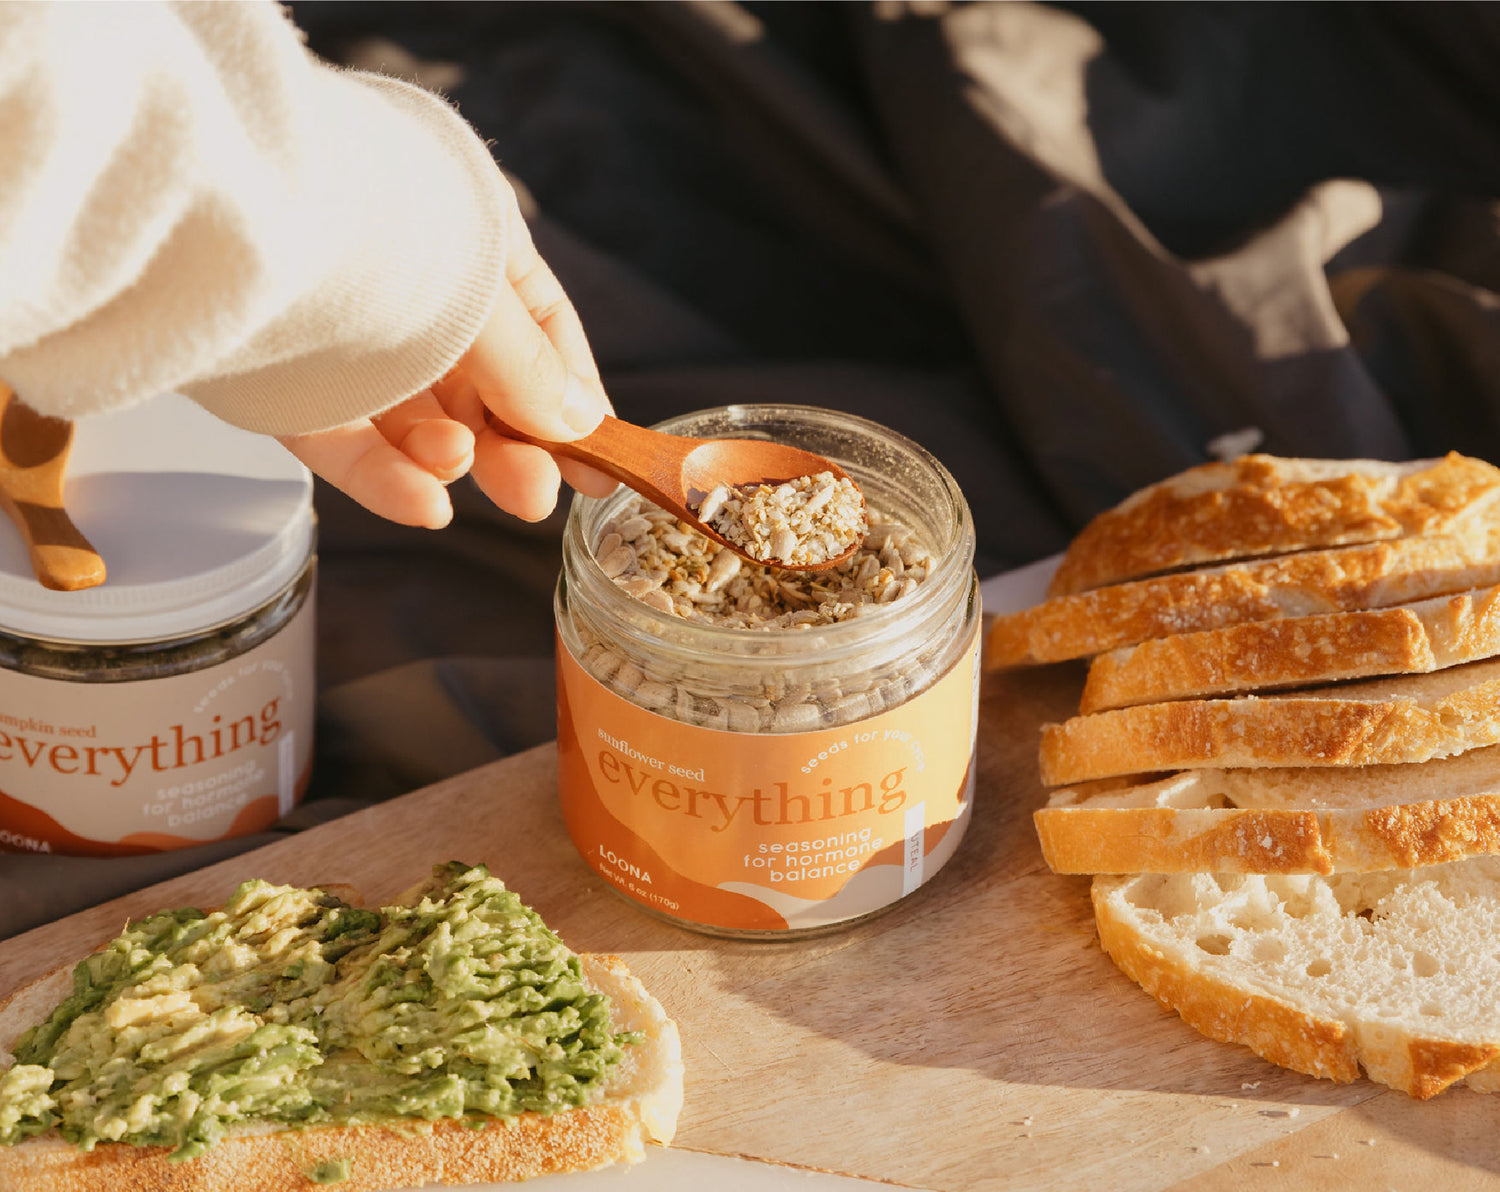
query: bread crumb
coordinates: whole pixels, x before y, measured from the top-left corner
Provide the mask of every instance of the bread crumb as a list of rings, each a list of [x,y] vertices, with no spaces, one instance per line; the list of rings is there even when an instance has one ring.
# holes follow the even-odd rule
[[[1198,1145],[1193,1148],[1196,1153],[1205,1155],[1210,1153],[1210,1148],[1206,1145]]]
[[[1254,1090],[1259,1088],[1261,1084],[1261,1081],[1256,1081],[1254,1082],[1246,1082],[1241,1084],[1241,1090]]]
[[[1223,462],[1231,462],[1240,456],[1254,451],[1264,440],[1264,433],[1259,427],[1250,426],[1220,434],[1208,441],[1205,446],[1208,453]]]
[[[1362,1144],[1364,1145],[1373,1147],[1376,1143],[1375,1137],[1361,1140]]]

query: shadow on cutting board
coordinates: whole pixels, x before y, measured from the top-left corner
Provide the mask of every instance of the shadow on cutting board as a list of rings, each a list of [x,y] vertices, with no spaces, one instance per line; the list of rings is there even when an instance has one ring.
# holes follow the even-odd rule
[[[1076,709],[1078,670],[1049,668],[1016,676],[988,676],[983,699],[980,794],[973,826],[949,867],[899,909],[840,938],[837,949],[736,991],[795,1028],[803,1043],[787,1069],[854,1051],[876,1066],[892,1066],[891,1101],[952,1097],[955,1130],[972,1111],[1003,1139],[1016,1138],[1039,1150],[1049,1128],[1063,1157],[1069,1130],[1100,1130],[1119,1106],[1133,1105],[1131,1124],[1138,1128],[1141,1110],[1182,1120],[1159,1123],[1162,1144],[1189,1148],[1190,1140],[1213,1137],[1216,1164],[1238,1149],[1256,1155],[1309,1128],[1365,1129],[1484,1170],[1500,1170],[1500,1142],[1492,1129],[1494,1102],[1462,1090],[1422,1103],[1363,1080],[1344,1086],[1274,1067],[1243,1047],[1210,1041],[1163,1008],[1116,968],[1097,943],[1086,878],[1053,875],[1043,864],[1029,815],[1044,799],[1034,760],[1037,725]],[[779,1063],[770,1052],[781,1040],[715,1039],[714,1049],[757,1065]],[[1063,1095],[1080,1088],[1105,1094],[1087,1099]],[[1358,1106],[1362,1116],[1327,1111]]]

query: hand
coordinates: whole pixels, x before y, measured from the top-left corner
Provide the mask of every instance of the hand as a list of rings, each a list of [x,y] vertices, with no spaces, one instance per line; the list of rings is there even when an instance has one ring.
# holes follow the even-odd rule
[[[311,470],[375,513],[401,524],[440,528],[452,519],[452,505],[444,485],[471,471],[481,490],[501,508],[529,522],[546,518],[556,505],[560,477],[587,495],[603,496],[615,490],[615,481],[573,461],[558,461],[541,449],[503,437],[484,423],[485,406],[515,428],[556,441],[570,441],[590,433],[611,409],[577,312],[535,247],[513,194],[507,187],[506,235],[509,247],[506,279],[492,312],[470,348],[444,378],[379,415],[320,432],[283,437],[280,441]]]

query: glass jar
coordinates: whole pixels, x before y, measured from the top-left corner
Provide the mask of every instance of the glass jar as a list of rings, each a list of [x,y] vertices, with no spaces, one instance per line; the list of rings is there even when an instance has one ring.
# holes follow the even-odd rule
[[[315,525],[310,474],[274,441],[228,427],[184,398],[170,395],[125,411],[84,420],[76,426],[65,501],[72,517],[104,558],[109,574],[104,585],[75,592],[49,591],[36,582],[18,534],[0,523],[0,850],[128,856],[260,831],[296,806],[310,776],[315,702]]]
[[[604,572],[592,549],[636,497],[624,489],[604,501],[575,497],[564,537],[562,574],[557,591],[560,793],[569,832],[583,856],[617,891],[676,923],[713,934],[776,939],[841,927],[884,910],[929,880],[951,856],[968,823],[973,791],[980,613],[971,514],[952,476],[927,451],[891,430],[851,415],[800,406],[746,405],[704,411],[664,422],[657,429],[695,437],[770,438],[807,449],[839,462],[860,485],[872,514],[911,532],[872,519],[872,542],[884,539],[890,568],[926,565],[924,576],[888,603],[869,603],[847,620],[779,628],[735,628],[689,620],[636,599]]]
[[[308,542],[308,551],[292,581],[268,600],[228,623],[204,628],[178,636],[120,643],[53,640],[10,633],[0,626],[0,670],[42,678],[83,683],[126,683],[209,670],[239,658],[280,633],[304,609],[314,590],[316,556]]]

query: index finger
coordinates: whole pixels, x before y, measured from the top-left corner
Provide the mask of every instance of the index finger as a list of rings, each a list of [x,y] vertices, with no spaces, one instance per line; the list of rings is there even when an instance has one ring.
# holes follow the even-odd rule
[[[485,405],[506,422],[538,438],[564,443],[591,432],[610,408],[578,314],[557,279],[538,254],[518,210],[513,205],[508,216],[511,248],[507,263],[507,286],[502,287],[488,321],[463,359],[461,367]]]

